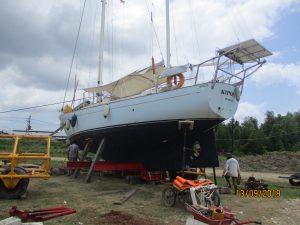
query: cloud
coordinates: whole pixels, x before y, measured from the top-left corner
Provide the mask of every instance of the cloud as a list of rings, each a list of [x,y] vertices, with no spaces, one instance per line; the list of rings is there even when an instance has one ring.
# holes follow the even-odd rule
[[[9,54],[20,57],[37,57],[46,54],[60,55],[60,54],[74,45],[70,41],[74,35],[78,25],[72,21],[78,18],[78,9],[73,5],[62,2],[59,6],[55,3],[50,4],[45,2],[41,5],[39,1],[29,0],[31,1],[5,1],[1,2],[0,15],[0,24],[2,31],[0,35],[1,40],[0,45],[1,53]]]
[[[296,63],[284,64],[269,63],[265,65],[256,73],[250,78],[254,81],[255,81],[258,86],[268,86],[280,84],[284,84],[284,83],[289,86],[293,86],[297,88],[299,90],[296,92],[300,93],[300,62]]]
[[[243,122],[246,117],[253,117],[257,119],[259,123],[263,123],[264,121],[264,104],[256,105],[252,104],[248,102],[241,102],[238,107],[237,111],[234,117],[237,120],[241,122]]]

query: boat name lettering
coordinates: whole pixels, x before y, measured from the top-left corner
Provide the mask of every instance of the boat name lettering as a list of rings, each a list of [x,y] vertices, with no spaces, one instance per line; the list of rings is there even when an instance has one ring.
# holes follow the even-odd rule
[[[234,96],[234,92],[233,92],[226,90],[221,90],[221,94],[227,95]]]

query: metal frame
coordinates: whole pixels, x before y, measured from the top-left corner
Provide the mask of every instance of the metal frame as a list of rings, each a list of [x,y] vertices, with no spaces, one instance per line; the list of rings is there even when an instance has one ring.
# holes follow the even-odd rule
[[[50,158],[51,160],[50,154],[51,136],[35,136],[13,135],[0,135],[0,139],[14,139],[14,143],[13,148],[11,152],[0,152],[0,160],[6,160],[9,162],[10,170],[9,174],[0,174],[0,178],[3,182],[6,188],[10,189],[14,189],[22,178],[41,178],[48,179],[50,175],[49,176]],[[46,151],[43,153],[24,153],[20,152],[20,139],[45,140],[47,143]],[[14,170],[16,167],[21,165],[20,163],[21,160],[27,161],[28,160],[43,160],[43,164],[41,166],[34,168],[26,168],[26,165],[22,163],[22,165],[25,165],[24,169],[26,170],[26,174],[16,174]],[[2,171],[5,170],[5,166],[2,167]]]
[[[272,54],[261,45],[253,39],[247,41],[243,42],[237,44],[217,51],[217,56],[216,56],[197,65],[193,65],[193,67],[197,67],[197,70],[195,78],[195,86],[198,81],[199,69],[200,67],[209,66],[215,66],[215,70],[214,75],[212,81],[214,83],[222,82],[231,84],[235,86],[241,86],[240,94],[242,94],[244,81],[245,79],[257,71],[267,60],[261,58],[271,55]],[[223,75],[227,75],[224,79],[220,79],[222,78]],[[219,76],[221,72],[223,74]]]

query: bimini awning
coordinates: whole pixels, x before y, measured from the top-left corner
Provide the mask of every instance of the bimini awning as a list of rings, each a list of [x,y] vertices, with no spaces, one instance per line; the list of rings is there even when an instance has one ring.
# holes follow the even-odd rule
[[[102,86],[93,87],[84,89],[87,92],[97,93],[101,93],[102,91],[106,91],[110,93],[114,97],[121,98],[130,96],[138,94],[155,86],[155,78],[153,74],[153,70],[152,66],[136,71],[113,82]],[[163,62],[159,62],[161,63],[156,64],[155,68],[157,78],[164,70]],[[157,84],[161,84],[167,81],[165,78],[158,78]]]

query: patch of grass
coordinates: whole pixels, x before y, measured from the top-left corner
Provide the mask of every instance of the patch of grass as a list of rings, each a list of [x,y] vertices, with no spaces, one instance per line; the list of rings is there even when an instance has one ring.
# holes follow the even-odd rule
[[[125,183],[125,178],[119,178],[108,176],[99,176],[95,173],[90,184],[85,184],[85,174],[82,173],[78,179],[66,176],[51,176],[49,180],[31,179],[30,182],[26,199],[14,200],[0,200],[0,220],[9,217],[8,211],[14,204],[21,210],[28,209],[52,207],[62,205],[76,209],[77,213],[50,220],[45,222],[46,225],[57,224],[66,225],[83,223],[88,225],[103,224],[104,220],[102,215],[107,213],[112,210],[137,215],[142,218],[150,221],[154,221],[159,225],[164,224],[181,225],[185,224],[186,219],[189,214],[185,211],[183,203],[179,202],[173,207],[166,207],[161,204],[161,195],[162,191],[168,184],[162,184],[158,185],[150,184],[145,184],[129,185]],[[267,218],[274,217],[274,214],[281,218],[286,213],[280,211],[282,206],[291,208],[289,201],[284,198],[294,198],[295,194],[295,190],[289,191],[284,189],[283,197],[278,199],[242,198],[232,195],[221,195],[221,202],[224,207],[227,206],[233,210],[246,212],[243,214],[238,214],[238,217],[242,219],[252,218],[263,219],[262,215]],[[137,193],[122,205],[115,205],[114,202],[121,199],[125,193],[132,189],[137,189]],[[121,190],[121,192],[109,194],[98,194],[109,190]],[[227,183],[222,177],[217,177],[219,185]],[[270,182],[271,188],[276,187]],[[293,224],[291,223],[277,223],[280,224]],[[295,217],[299,214],[292,214]]]
[[[151,199],[155,197],[154,194],[154,193],[148,191],[144,191],[140,190],[138,194],[142,197],[140,198],[146,201]]]
[[[50,167],[53,168],[59,168],[64,167],[66,162],[64,161],[60,161],[51,159],[50,163]]]
[[[47,147],[47,143],[45,140],[25,139],[21,139],[19,143],[20,148],[20,152],[42,153],[46,152]],[[52,141],[51,144],[51,150],[50,152],[51,156],[57,157],[61,157],[65,156],[67,151],[67,147],[63,142],[57,141]],[[0,152],[11,152],[13,149],[14,144],[14,140],[12,139],[0,139]]]
[[[63,142],[57,141],[52,141],[51,144],[51,156],[58,157],[62,157],[66,156],[67,152],[67,147],[68,149],[67,144],[66,146]]]
[[[283,182],[271,182],[264,180],[264,183],[268,184],[268,188],[271,190],[275,191],[280,190],[281,195],[279,196],[284,199],[292,199],[299,198],[300,196],[300,190],[296,188],[282,188],[282,186],[290,186],[288,182],[288,179],[285,183]],[[221,187],[227,187],[227,183],[225,179],[226,178],[224,178],[217,176],[217,185]],[[242,183],[239,185],[238,186],[239,189],[244,189],[244,184],[245,180],[240,182]],[[207,177],[212,180],[213,180],[213,177]]]
[[[296,188],[287,188],[289,187],[284,188],[278,187],[281,186],[289,186],[288,179],[286,183],[279,182],[281,183],[266,182],[268,183],[268,185],[269,189],[276,190],[280,190],[281,192],[281,197],[286,199],[290,199],[299,198],[300,196],[300,190]]]
[[[218,155],[219,164],[221,167],[225,164],[226,160],[227,160],[225,155]]]

